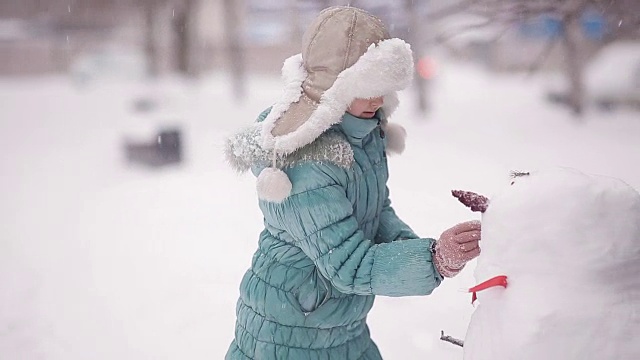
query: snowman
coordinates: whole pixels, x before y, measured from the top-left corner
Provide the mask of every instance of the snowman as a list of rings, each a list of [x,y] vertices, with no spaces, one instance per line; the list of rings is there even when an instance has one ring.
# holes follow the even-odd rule
[[[640,194],[622,181],[608,177],[588,175],[575,170],[561,168],[529,173],[515,172],[503,191],[489,199],[473,193],[454,191],[454,195],[473,210],[482,212],[482,253],[478,259],[475,276],[478,285],[470,289],[476,306],[464,341],[464,360],[640,360]]]

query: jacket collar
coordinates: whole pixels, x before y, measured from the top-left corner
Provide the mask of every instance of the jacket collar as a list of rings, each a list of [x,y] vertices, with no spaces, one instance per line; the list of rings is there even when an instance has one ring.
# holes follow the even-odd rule
[[[374,118],[360,118],[345,112],[340,123],[336,125],[347,138],[349,142],[355,145],[361,146],[363,139],[375,129],[379,124],[379,112],[377,112]]]

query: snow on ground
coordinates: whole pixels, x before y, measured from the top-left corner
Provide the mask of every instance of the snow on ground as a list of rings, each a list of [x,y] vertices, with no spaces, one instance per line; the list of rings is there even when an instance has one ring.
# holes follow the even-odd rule
[[[240,279],[249,265],[262,224],[254,193],[255,180],[249,175],[237,176],[224,162],[221,152],[224,137],[252,120],[278,96],[281,87],[277,78],[252,77],[247,100],[241,104],[234,103],[224,76],[214,75],[193,83],[167,79],[151,84],[112,83],[78,88],[66,78],[44,78],[0,81],[0,176],[2,187],[0,234],[0,350],[3,359],[222,359],[233,334],[235,305]],[[441,76],[431,87],[433,110],[424,118],[412,113],[412,93],[401,94],[404,103],[393,118],[407,128],[409,136],[405,154],[390,159],[392,198],[397,211],[420,235],[435,237],[452,224],[476,217],[449,195],[457,187],[490,195],[508,179],[508,171],[563,166],[622,179],[640,189],[640,120],[637,112],[591,113],[581,120],[543,102],[543,80],[515,75],[489,75],[471,67],[451,64],[441,67]],[[440,330],[462,339],[473,310],[466,289],[473,285],[473,262],[459,277],[447,281],[429,297],[379,298],[370,317],[371,333],[386,359],[462,359],[462,349],[439,340]],[[154,170],[125,164],[122,147],[125,138],[148,139],[159,126],[182,126],[186,142],[186,162],[180,166]],[[148,95],[159,102],[159,109],[144,114],[133,111],[133,100]]]

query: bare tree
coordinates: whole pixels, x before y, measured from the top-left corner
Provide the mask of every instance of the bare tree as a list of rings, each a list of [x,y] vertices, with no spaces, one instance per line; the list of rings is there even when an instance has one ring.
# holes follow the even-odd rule
[[[241,41],[241,27],[238,5],[238,1],[232,0],[223,0],[225,28],[225,39],[227,56],[227,60],[231,68],[233,92],[236,100],[242,100],[245,96],[245,70],[243,56],[243,49]]]
[[[290,41],[294,43],[300,43],[302,35],[300,29],[300,13],[298,5],[298,0],[288,0],[288,12],[289,16],[288,16],[290,24]]]
[[[144,35],[144,50],[150,76],[154,77],[159,74],[162,55],[158,45],[162,40],[158,38],[161,33],[160,29],[162,16],[167,10],[171,10],[172,40],[169,54],[172,58],[172,63],[178,73],[191,76],[197,73],[196,64],[194,60],[195,53],[194,49],[197,30],[195,22],[198,0],[128,0],[135,4],[139,5],[142,11],[145,22]]]
[[[577,9],[574,11],[566,13],[563,19],[563,40],[565,52],[565,70],[569,83],[568,104],[575,114],[579,115],[583,113],[584,107],[584,57],[583,57],[581,28],[580,21],[581,11]]]
[[[197,34],[195,23],[196,8],[198,4],[196,0],[181,0],[176,6],[174,10],[173,23],[174,39],[175,43],[174,47],[174,51],[176,70],[183,75],[192,76],[196,74],[195,62],[192,60],[195,54],[194,49],[195,38]]]
[[[431,19],[437,19],[463,12],[482,16],[488,19],[487,23],[499,23],[509,27],[519,22],[535,18],[541,15],[554,15],[559,19],[562,27],[562,35],[561,42],[564,47],[565,55],[565,69],[570,85],[570,92],[568,96],[569,105],[576,114],[582,114],[584,106],[584,58],[583,54],[584,38],[581,32],[580,21],[587,10],[594,10],[602,14],[608,26],[603,43],[622,38],[640,38],[640,1],[636,0],[462,0],[429,15]],[[551,41],[542,55],[547,53],[555,43]]]
[[[421,27],[422,23],[419,18],[419,14],[416,8],[414,0],[405,0],[404,5],[405,9],[405,13],[409,21],[408,32],[407,30],[406,38],[413,48],[414,60],[414,65],[420,57],[423,55],[423,43]],[[428,96],[428,85],[426,80],[420,76],[414,76],[414,85],[416,89],[417,103],[418,110],[422,113],[424,113],[429,109]]]
[[[157,0],[145,0],[142,5],[142,9],[144,13],[145,25],[144,46],[148,75],[153,78],[158,76],[160,71],[160,60],[157,43],[158,40],[156,36],[157,30],[157,26],[158,12],[161,2]]]

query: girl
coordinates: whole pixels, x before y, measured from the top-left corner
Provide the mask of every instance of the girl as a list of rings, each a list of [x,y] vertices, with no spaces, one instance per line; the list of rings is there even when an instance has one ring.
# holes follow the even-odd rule
[[[391,206],[387,186],[388,173],[386,153],[403,151],[404,129],[386,121],[397,105],[396,92],[409,86],[413,72],[413,59],[408,43],[390,36],[380,20],[364,11],[353,7],[332,7],[321,12],[304,34],[302,53],[285,60],[282,73],[287,85],[280,100],[260,115],[255,126],[231,138],[226,149],[229,162],[239,171],[251,169],[257,176],[257,186],[265,227],[260,236],[258,249],[240,287],[235,336],[225,359],[382,359],[369,334],[365,319],[376,295],[395,296],[428,295],[439,285],[443,278],[456,275],[467,262],[479,254],[480,222],[461,223],[444,232],[438,240],[419,237],[397,217]]]

